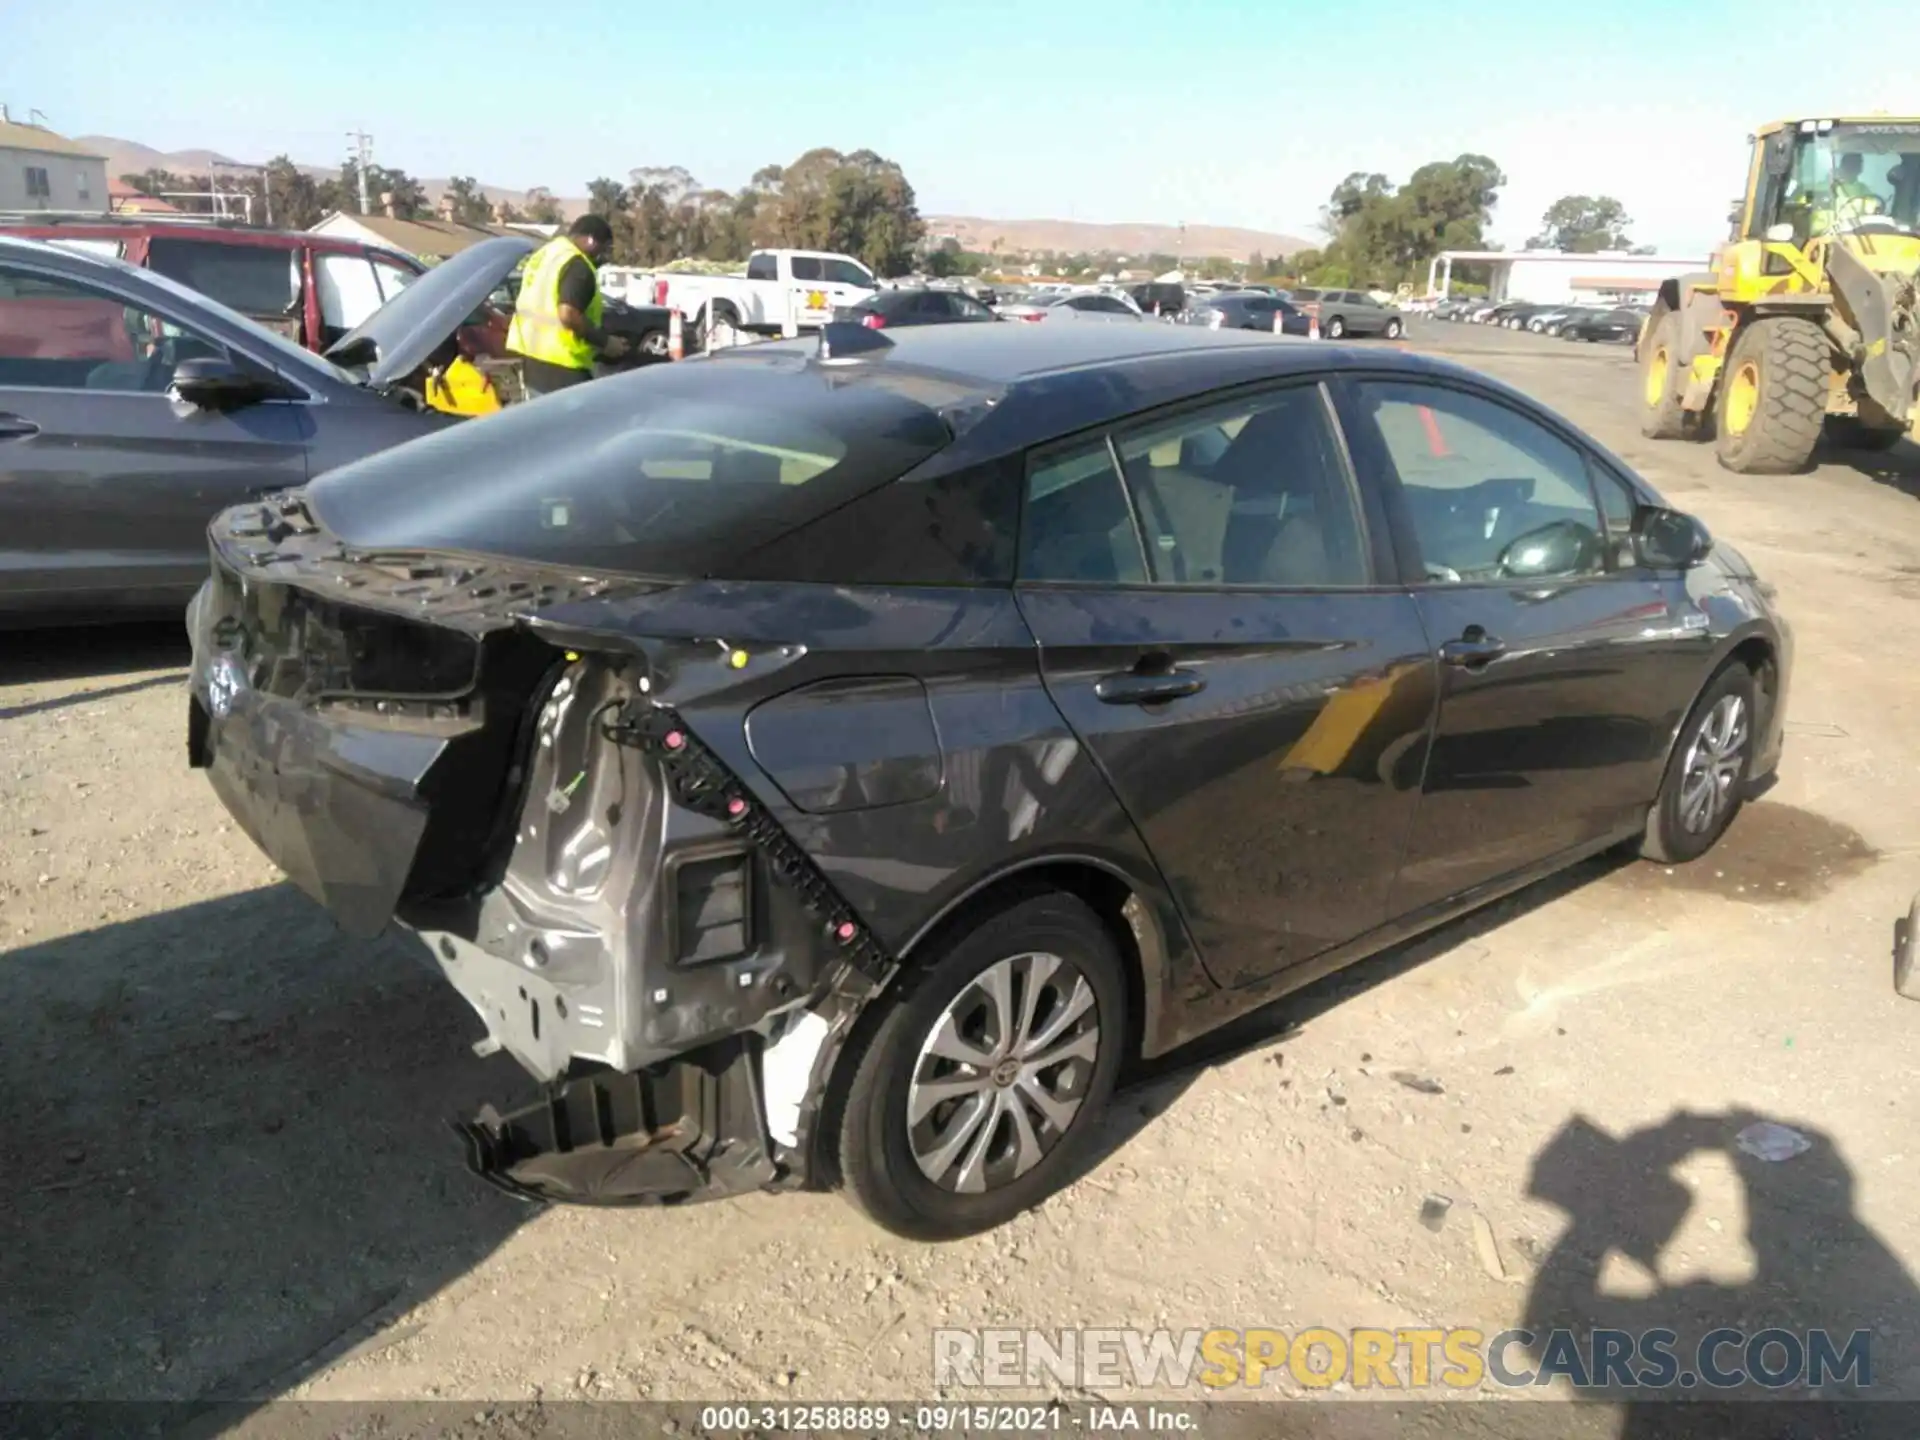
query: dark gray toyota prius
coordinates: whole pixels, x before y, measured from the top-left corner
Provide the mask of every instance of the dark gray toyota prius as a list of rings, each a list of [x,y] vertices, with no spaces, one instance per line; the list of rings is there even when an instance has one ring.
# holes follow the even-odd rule
[[[835,324],[816,342],[769,343],[597,383],[388,451],[217,518],[211,578],[194,603],[191,756],[256,843],[355,935],[401,923],[544,1090],[537,1103],[462,1126],[477,1171],[526,1197],[625,1204],[839,1183],[881,1224],[909,1237],[951,1237],[1000,1223],[1076,1175],[1124,1063],[1161,1054],[1309,980],[1593,853],[1625,842],[1670,863],[1706,852],[1778,758],[1791,640],[1749,565],[1566,422],[1480,375],[1419,357],[1177,327],[946,326],[888,334]]]

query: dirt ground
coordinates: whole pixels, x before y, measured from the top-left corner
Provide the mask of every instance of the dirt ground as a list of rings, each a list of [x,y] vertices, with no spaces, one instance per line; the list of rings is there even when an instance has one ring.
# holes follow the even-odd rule
[[[238,835],[185,757],[184,644],[172,630],[0,637],[0,1159],[10,1187],[0,1224],[0,1397],[609,1398],[927,1397],[934,1327],[1475,1325],[1491,1333],[1531,1317],[1638,1327],[1683,1319],[1873,1330],[1875,1392],[1920,1398],[1918,1007],[1890,991],[1890,933],[1920,883],[1920,682],[1908,647],[1920,627],[1920,450],[1832,459],[1808,477],[1753,480],[1719,472],[1708,450],[1638,439],[1628,352],[1423,321],[1411,342],[1486,369],[1563,410],[1745,552],[1776,585],[1799,639],[1782,778],[1709,858],[1688,868],[1597,862],[1302,993],[1134,1084],[1113,1116],[1108,1157],[1082,1184],[995,1234],[935,1249],[893,1241],[832,1196],[765,1198],[666,1212],[528,1208],[468,1178],[445,1117],[520,1088],[512,1062],[471,1056],[478,1029],[452,991],[387,945],[347,942]],[[1813,1148],[1777,1165],[1747,1159],[1732,1138],[1756,1117],[1791,1125]]]

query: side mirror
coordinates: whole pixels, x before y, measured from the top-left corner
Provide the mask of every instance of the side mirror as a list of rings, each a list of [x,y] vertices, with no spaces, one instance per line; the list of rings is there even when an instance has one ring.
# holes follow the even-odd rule
[[[285,390],[275,380],[244,370],[225,358],[194,357],[178,361],[168,391],[169,397],[175,401],[210,410],[236,409],[283,395]]]
[[[1635,558],[1641,566],[1658,569],[1689,569],[1702,564],[1713,550],[1713,538],[1702,522],[1690,514],[1659,507],[1642,507],[1636,515],[1632,535]]]
[[[1599,538],[1591,527],[1573,521],[1557,521],[1520,535],[1502,551],[1498,561],[1501,575],[1518,578],[1542,578],[1589,573],[1600,568],[1602,549]]]

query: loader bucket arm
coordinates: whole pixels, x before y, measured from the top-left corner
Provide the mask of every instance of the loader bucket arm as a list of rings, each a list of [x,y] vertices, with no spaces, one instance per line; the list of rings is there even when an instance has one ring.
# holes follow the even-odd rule
[[[1862,339],[1858,361],[1861,379],[1869,399],[1890,416],[1906,423],[1914,400],[1916,370],[1920,365],[1920,317],[1915,314],[1919,298],[1912,277],[1874,272],[1846,247],[1835,245],[1829,249],[1827,262],[1831,283]]]

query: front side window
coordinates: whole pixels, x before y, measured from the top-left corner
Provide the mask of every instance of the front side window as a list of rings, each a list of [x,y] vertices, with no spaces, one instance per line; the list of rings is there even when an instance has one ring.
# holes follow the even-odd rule
[[[1156,584],[1191,586],[1335,587],[1366,584],[1368,577],[1360,526],[1332,418],[1320,387],[1307,384],[1186,413],[1119,437],[1116,445]]]
[[[224,348],[109,293],[67,279],[0,265],[0,386],[162,394],[170,384],[176,364],[187,358],[225,358]]]
[[[390,260],[374,257],[372,262],[383,300],[391,300],[417,277],[416,272]]]
[[[1463,392],[1415,382],[1363,381],[1354,386],[1362,407],[1371,418],[1399,485],[1429,582],[1450,584],[1597,575],[1606,571],[1606,541],[1584,457],[1573,445],[1510,406]]]
[[[791,275],[794,280],[819,282],[823,279],[823,267],[820,259],[815,256],[794,256],[791,260]]]
[[[851,261],[842,259],[827,259],[822,262],[824,278],[827,282],[867,288],[874,286],[874,276],[863,267]]]
[[[370,262],[361,255],[345,253],[318,253],[314,258],[322,323],[330,333],[344,334],[356,328],[372,315],[385,301]]]
[[[148,267],[247,315],[280,317],[294,313],[299,287],[296,251],[252,245],[243,246],[158,236],[148,243]]]

